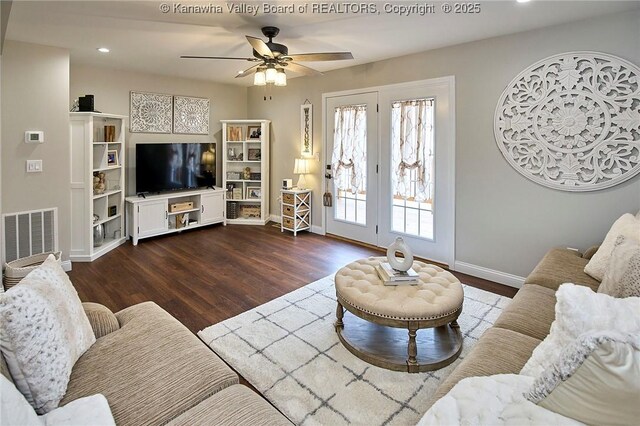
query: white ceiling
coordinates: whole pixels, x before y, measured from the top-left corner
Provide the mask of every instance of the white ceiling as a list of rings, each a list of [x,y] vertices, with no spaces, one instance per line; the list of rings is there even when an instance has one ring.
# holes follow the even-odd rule
[[[13,1],[6,39],[69,48],[72,63],[126,69],[227,83],[251,84],[250,78],[234,79],[238,71],[251,65],[242,61],[198,60],[179,59],[179,55],[232,56],[249,57],[251,50],[243,35],[261,37],[260,26],[275,25],[282,29],[275,41],[288,45],[290,53],[334,51],[352,51],[355,60],[304,64],[326,71],[466,42],[640,8],[639,1],[533,1],[521,4],[514,1],[480,1],[481,13],[470,15],[441,12],[442,2],[433,2],[436,13],[424,16],[401,16],[385,13],[382,9],[385,2],[375,2],[381,14],[277,14],[253,16],[229,13],[225,2],[213,0],[209,2],[185,0],[180,4],[223,5],[223,14],[196,14],[160,13],[160,2],[152,1]],[[421,2],[386,0],[393,4],[426,4]],[[111,49],[110,54],[100,54],[95,48],[105,46]],[[236,1],[237,4],[262,5],[262,1]],[[272,4],[291,4],[295,1],[264,0]],[[295,0],[297,6],[305,1]]]

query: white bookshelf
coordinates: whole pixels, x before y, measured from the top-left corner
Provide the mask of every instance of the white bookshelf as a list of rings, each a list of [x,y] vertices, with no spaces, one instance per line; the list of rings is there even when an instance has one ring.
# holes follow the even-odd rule
[[[92,261],[125,242],[124,209],[124,199],[125,177],[124,168],[126,151],[125,146],[125,126],[126,116],[99,113],[81,112],[71,112],[70,116],[71,156],[71,247],[69,255],[71,261]],[[101,193],[95,193],[93,186],[94,173],[105,173],[106,189]],[[99,246],[94,245],[94,228],[104,226],[104,242]],[[105,130],[106,125],[115,127],[115,134],[112,141],[106,141]],[[118,163],[109,165],[108,156],[109,151],[117,151]],[[94,213],[99,218],[94,222]]]
[[[264,225],[269,221],[269,146],[270,120],[221,120],[223,141],[222,158],[222,186],[226,190],[230,184],[237,190],[234,198],[234,191],[227,192],[226,203],[227,224]],[[236,203],[238,216],[234,218],[229,217],[231,203]],[[260,128],[260,138],[251,138],[249,128]],[[249,180],[245,178],[244,172],[247,166],[250,170]],[[259,159],[255,157],[258,149],[260,153]],[[240,129],[240,134],[234,132],[234,129]],[[259,193],[255,190],[259,189]]]

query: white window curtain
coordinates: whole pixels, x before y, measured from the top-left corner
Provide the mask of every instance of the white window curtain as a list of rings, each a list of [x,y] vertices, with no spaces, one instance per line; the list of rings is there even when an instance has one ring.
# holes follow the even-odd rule
[[[351,105],[335,108],[335,124],[332,160],[332,166],[334,183],[337,189],[354,193],[366,191],[366,167],[367,161],[366,142],[367,138],[366,119],[366,105]]]
[[[410,198],[418,202],[431,201],[434,177],[433,172],[434,156],[433,141],[433,99],[416,99],[418,100],[400,101],[392,103],[392,126],[391,130],[392,144],[392,186],[394,197],[398,196],[406,200]]]

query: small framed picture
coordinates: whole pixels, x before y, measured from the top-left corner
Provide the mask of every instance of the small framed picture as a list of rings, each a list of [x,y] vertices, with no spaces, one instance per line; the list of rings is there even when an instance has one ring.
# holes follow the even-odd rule
[[[261,138],[261,126],[248,126],[247,129],[248,139],[253,140],[260,140]]]
[[[261,199],[261,187],[249,187],[249,185],[246,189],[246,199]]]
[[[107,165],[111,167],[112,166],[118,166],[119,164],[118,155],[118,151],[116,150],[108,150],[107,153]]]
[[[115,205],[111,206],[109,206],[108,211],[108,217],[111,217],[116,215],[117,213],[117,206]]]
[[[241,126],[228,126],[227,131],[227,141],[242,141],[242,134],[243,134]]]
[[[257,161],[261,160],[261,149],[259,148],[249,148],[248,151],[248,160],[251,161]]]

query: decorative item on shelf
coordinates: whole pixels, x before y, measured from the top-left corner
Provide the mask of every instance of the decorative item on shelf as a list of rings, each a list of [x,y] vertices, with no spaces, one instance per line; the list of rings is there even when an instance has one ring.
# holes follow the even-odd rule
[[[106,185],[105,178],[106,176],[104,172],[94,172],[93,175],[93,191],[94,195],[99,195],[104,193],[106,189]]]
[[[119,166],[118,154],[118,150],[108,150],[107,153],[107,164],[110,168],[111,167]]]
[[[209,134],[210,99],[206,98],[179,96],[173,96],[173,133],[178,134],[196,134],[205,135]]]
[[[234,161],[238,158],[236,158],[235,149],[233,148],[228,148],[228,154],[227,152],[228,157],[228,161]]]
[[[249,148],[248,150],[248,154],[247,159],[250,161],[257,161],[261,159],[261,149],[259,148]]]
[[[113,206],[109,206],[108,211],[108,217],[112,217],[116,215],[117,213],[117,206],[115,205],[111,205]]]
[[[236,161],[243,161],[244,157],[244,155],[242,152],[238,154],[236,158]]]
[[[252,173],[254,172],[250,173],[250,180],[254,181],[258,181],[261,180],[261,173],[259,172]]]
[[[133,133],[171,133],[172,129],[172,112],[173,96],[167,94],[147,93],[130,91],[130,111],[131,115],[130,122],[130,131]]]
[[[387,248],[387,258],[388,262],[393,269],[397,271],[406,272],[412,267],[413,263],[413,256],[412,252],[410,248],[404,241],[401,237],[397,237],[395,241]],[[403,259],[399,259],[396,255],[397,252],[399,252],[403,255]]]
[[[313,155],[313,136],[312,132],[313,120],[313,107],[311,103],[307,99],[301,107],[301,155],[304,157],[309,157]]]
[[[246,189],[246,199],[261,199],[261,187],[249,187],[249,185]]]
[[[84,95],[86,96],[79,97],[78,100],[78,111],[83,112],[94,112],[94,95]]]
[[[241,174],[240,172],[236,172],[228,171],[227,174],[227,179],[230,180],[237,180],[241,179]]]
[[[258,205],[250,204],[244,204],[246,205],[241,205],[240,210],[240,216],[243,218],[260,218],[261,216],[261,207],[258,203]]]
[[[246,139],[253,140],[260,140],[261,136],[261,126],[248,126],[247,131],[248,138]]]
[[[293,186],[292,179],[283,179],[282,182],[282,189],[291,189]]]
[[[242,141],[242,127],[240,126],[228,126],[227,131],[227,141]]]
[[[116,191],[121,189],[120,185],[120,181],[117,179],[107,179],[107,190],[112,191]]]
[[[227,219],[234,219],[238,218],[239,212],[239,203],[237,202],[228,202],[227,205]]]
[[[104,224],[100,224],[98,225],[93,227],[93,243],[94,247],[99,247],[104,243],[105,233],[105,228]],[[94,222],[95,224],[95,219],[96,215],[94,215]]]
[[[238,187],[234,187],[232,192],[233,194],[233,199],[243,199],[243,193],[242,188]]]
[[[176,215],[176,229],[187,227],[189,223],[189,213],[183,213]]]
[[[226,187],[227,193],[227,197],[228,199],[232,199],[233,197],[233,190],[235,186],[232,184],[227,184]]]
[[[307,159],[299,158],[300,159],[295,159],[294,174],[300,174],[299,179],[297,183],[297,189],[306,189],[305,174],[309,173],[308,164]]]
[[[245,167],[243,171],[243,179],[246,180],[250,180],[251,178],[251,171],[250,167]]]
[[[169,212],[173,213],[188,210],[194,209],[194,205],[193,201],[184,201],[186,202],[181,202],[173,203],[169,205]]]
[[[112,125],[105,125],[104,128],[104,141],[107,142],[114,142],[116,138],[115,139],[116,131],[116,126]]]

